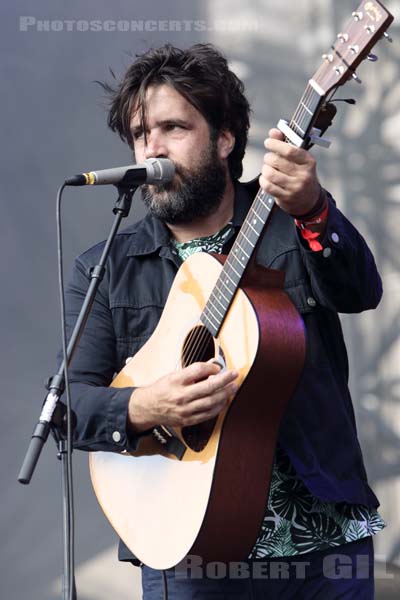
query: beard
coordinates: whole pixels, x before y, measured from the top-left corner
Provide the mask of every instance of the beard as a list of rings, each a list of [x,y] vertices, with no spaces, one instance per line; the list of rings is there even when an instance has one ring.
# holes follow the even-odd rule
[[[160,185],[142,185],[142,200],[152,215],[166,223],[172,224],[184,224],[210,215],[220,206],[226,187],[226,171],[225,166],[218,157],[216,141],[211,140],[209,146],[201,156],[199,164],[192,170],[175,163],[175,175],[173,181]]]

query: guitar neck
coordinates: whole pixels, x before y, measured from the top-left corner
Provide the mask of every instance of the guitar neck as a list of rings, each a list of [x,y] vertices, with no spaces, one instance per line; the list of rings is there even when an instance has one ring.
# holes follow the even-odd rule
[[[275,202],[275,198],[260,188],[247,215],[234,243],[215,286],[199,319],[215,338],[218,334],[246,269],[261,235],[271,215]],[[305,141],[315,120],[323,98],[310,82],[307,86],[289,124],[290,128]]]
[[[260,235],[268,220],[275,202],[274,197],[259,189],[254,201],[239,232],[211,294],[201,315],[200,320],[213,336],[217,336],[248,264],[251,258]]]

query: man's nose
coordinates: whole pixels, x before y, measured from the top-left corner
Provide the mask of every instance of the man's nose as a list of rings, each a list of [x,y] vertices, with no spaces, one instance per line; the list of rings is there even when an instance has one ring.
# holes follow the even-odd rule
[[[168,152],[164,137],[160,134],[154,133],[156,132],[151,132],[147,137],[145,148],[145,158],[160,158],[167,157]]]

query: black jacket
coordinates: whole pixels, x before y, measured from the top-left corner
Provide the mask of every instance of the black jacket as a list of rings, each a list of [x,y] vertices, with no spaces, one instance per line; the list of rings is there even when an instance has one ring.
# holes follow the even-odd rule
[[[312,252],[303,241],[291,216],[277,209],[260,242],[257,261],[264,266],[285,271],[285,289],[305,322],[307,345],[305,367],[295,393],[291,399],[280,429],[279,442],[289,456],[298,474],[315,496],[325,500],[378,506],[378,501],[368,485],[357,435],[353,409],[348,387],[348,360],[337,312],[353,313],[377,307],[382,293],[381,281],[372,255],[364,239],[330,200],[327,230],[321,252]],[[181,261],[170,244],[168,230],[160,221],[148,215],[118,235],[111,252],[106,271],[70,370],[73,409],[77,416],[74,444],[76,448],[119,452],[134,448],[137,440],[126,432],[127,405],[132,389],[109,388],[113,375],[123,367],[127,357],[134,355],[151,335],[160,317],[173,279]],[[90,280],[89,271],[98,262],[104,243],[100,243],[77,258],[66,296],[68,331],[73,326]],[[233,223],[239,229],[258,187],[253,184],[237,185]]]

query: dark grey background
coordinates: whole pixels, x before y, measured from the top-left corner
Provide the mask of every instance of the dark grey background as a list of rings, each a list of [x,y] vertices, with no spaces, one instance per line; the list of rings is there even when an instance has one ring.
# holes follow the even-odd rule
[[[311,74],[356,2],[336,1],[263,2],[254,0],[246,8],[236,1],[192,4],[181,1],[122,2],[41,0],[33,4],[24,0],[1,5],[1,74],[2,96],[1,125],[2,153],[0,182],[2,203],[0,251],[2,272],[1,315],[2,348],[1,525],[0,597],[9,600],[45,600],[55,596],[50,585],[62,572],[61,473],[53,440],[48,441],[30,486],[21,486],[15,480],[44,396],[43,380],[54,371],[60,333],[56,263],[55,196],[62,179],[77,172],[130,163],[129,150],[106,127],[103,94],[93,80],[109,79],[108,66],[122,74],[131,54],[168,41],[180,46],[202,41],[214,41],[227,53],[239,75],[244,78],[254,111],[250,145],[246,163],[246,176],[255,176],[262,157],[262,139],[280,117],[290,116]],[[359,96],[359,108],[341,107],[331,135],[335,143],[330,152],[317,151],[322,182],[331,189],[348,216],[356,223],[373,247],[385,279],[386,296],[380,308],[372,314],[343,318],[352,366],[352,388],[371,480],[382,499],[382,513],[391,525],[377,540],[379,553],[391,561],[400,561],[400,537],[398,533],[400,406],[399,402],[398,349],[400,294],[398,238],[398,171],[400,120],[398,25],[392,29],[397,45],[379,45],[380,64],[360,69],[367,85],[359,91],[354,83],[340,96]],[[74,256],[107,235],[115,193],[112,188],[68,189],[64,196],[63,215],[66,271]],[[115,537],[95,501],[88,478],[86,454],[74,453],[76,504],[76,550],[78,567],[115,543]],[[39,20],[180,20],[182,28],[190,28],[184,21],[199,20],[213,31],[190,31],[118,32],[38,31],[37,25],[21,31],[20,17],[31,16]],[[257,31],[214,31],[217,20],[237,17],[251,29],[258,22]],[[129,220],[140,218],[144,208],[135,204]],[[390,2],[391,9],[399,14],[399,2]]]

